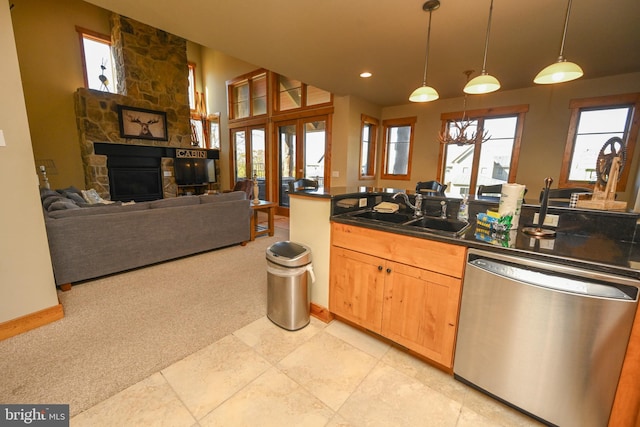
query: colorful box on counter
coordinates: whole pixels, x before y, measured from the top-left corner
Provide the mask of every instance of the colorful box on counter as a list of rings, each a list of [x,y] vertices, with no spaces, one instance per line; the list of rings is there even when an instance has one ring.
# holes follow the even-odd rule
[[[476,224],[481,227],[488,229],[495,232],[505,232],[510,230],[512,226],[512,215],[500,216],[497,212],[491,211],[487,211],[487,213],[477,213],[477,219]]]

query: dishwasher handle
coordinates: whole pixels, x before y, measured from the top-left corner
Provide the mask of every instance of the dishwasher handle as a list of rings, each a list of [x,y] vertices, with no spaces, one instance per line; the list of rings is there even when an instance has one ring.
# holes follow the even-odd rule
[[[586,280],[580,277],[572,277],[555,274],[551,271],[540,270],[538,271],[528,269],[523,266],[520,266],[487,258],[480,257],[469,261],[467,264],[496,275],[527,284],[561,292],[601,298],[632,301],[637,301],[638,291],[637,287],[631,286],[622,286],[614,284],[610,284],[598,283]]]

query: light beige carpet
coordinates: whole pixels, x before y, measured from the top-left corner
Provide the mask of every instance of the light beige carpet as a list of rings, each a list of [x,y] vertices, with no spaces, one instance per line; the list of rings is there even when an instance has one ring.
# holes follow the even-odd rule
[[[275,236],[260,237],[246,246],[234,246],[75,285],[70,292],[58,292],[65,311],[64,319],[18,336],[0,342],[0,402],[45,404],[52,403],[70,404],[71,415],[76,414],[242,327],[266,314],[266,287],[267,281],[265,251],[272,243],[288,239],[288,229],[275,227]]]

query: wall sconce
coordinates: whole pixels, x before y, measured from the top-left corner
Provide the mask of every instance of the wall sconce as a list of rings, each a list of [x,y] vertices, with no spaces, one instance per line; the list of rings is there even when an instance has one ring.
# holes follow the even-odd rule
[[[490,6],[484,53],[483,65],[481,74],[468,82],[463,89],[466,94],[482,94],[494,92],[500,88],[500,83],[496,78],[488,74],[486,70],[486,62],[489,42],[490,30],[493,6],[493,0],[491,0]]]
[[[422,86],[412,92],[409,98],[410,102],[428,102],[436,100],[440,97],[438,93],[434,88],[427,86],[427,78],[428,62],[430,41],[431,21],[432,12],[440,7],[440,0],[427,0],[423,6],[423,10],[429,12],[427,39],[425,62]]]
[[[563,53],[566,35],[569,19],[572,0],[569,0],[567,8],[559,56],[556,62],[546,67],[535,76],[534,83],[541,84],[552,84],[566,82],[580,78],[584,73],[580,66],[572,62],[569,62],[564,58]]]

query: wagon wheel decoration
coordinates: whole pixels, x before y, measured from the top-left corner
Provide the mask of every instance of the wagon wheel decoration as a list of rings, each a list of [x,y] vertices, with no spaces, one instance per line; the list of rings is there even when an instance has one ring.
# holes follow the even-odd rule
[[[620,165],[618,179],[619,179],[624,168],[626,157],[626,148],[621,138],[617,137],[611,137],[602,147],[597,158],[596,167],[597,183],[603,187],[607,185],[611,171],[612,162],[615,157],[620,157]]]

